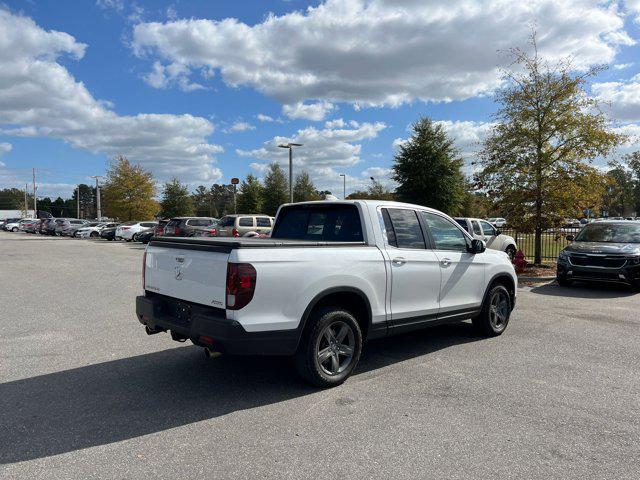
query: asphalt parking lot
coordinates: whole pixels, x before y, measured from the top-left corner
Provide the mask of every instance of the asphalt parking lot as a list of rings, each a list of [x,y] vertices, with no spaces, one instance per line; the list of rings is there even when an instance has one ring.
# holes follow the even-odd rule
[[[566,289],[552,284],[519,288],[517,306],[505,335],[490,340],[475,336],[469,324],[441,327],[367,344],[357,374],[340,387],[319,392],[299,381],[286,358],[223,357],[207,361],[199,348],[171,341],[168,335],[147,336],[133,314],[135,297],[140,291],[140,273],[143,245],[34,236],[0,232],[0,479],[130,478],[470,478],[524,478],[637,479],[640,462],[640,334],[639,295],[622,288],[577,287]]]

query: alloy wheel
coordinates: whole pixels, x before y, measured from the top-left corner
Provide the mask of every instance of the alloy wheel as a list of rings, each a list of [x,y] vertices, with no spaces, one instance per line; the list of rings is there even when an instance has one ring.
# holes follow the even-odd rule
[[[489,316],[490,322],[495,331],[500,331],[504,329],[508,320],[509,310],[509,299],[506,292],[499,290],[493,294],[492,299],[491,297]]]
[[[355,345],[355,336],[351,327],[346,323],[342,321],[335,321],[324,328],[320,335],[316,345],[316,352],[318,363],[322,370],[328,375],[338,375],[347,369],[353,360]]]

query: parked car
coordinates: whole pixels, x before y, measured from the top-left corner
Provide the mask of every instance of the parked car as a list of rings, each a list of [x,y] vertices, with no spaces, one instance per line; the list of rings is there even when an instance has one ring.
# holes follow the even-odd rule
[[[502,234],[502,232],[487,221],[475,218],[461,218],[459,217],[454,219],[463,229],[473,237],[486,243],[487,248],[506,252],[510,259],[513,260],[517,251],[517,246],[513,237]]]
[[[164,219],[159,221],[158,225],[154,228],[154,236],[160,236],[164,235],[164,229],[168,223],[170,219]]]
[[[80,228],[84,227],[90,223],[88,220],[74,219],[66,219],[59,227],[59,232],[60,236],[70,236],[68,237],[74,236],[75,232]]]
[[[46,235],[55,235],[55,229],[57,224],[64,221],[64,219],[58,218],[49,218],[44,220],[41,226],[40,233]]]
[[[220,219],[216,227],[216,237],[241,237],[247,233],[252,231],[260,233],[265,233],[273,228],[274,218],[265,215],[247,214],[235,214],[225,216]]]
[[[23,219],[17,218],[8,218],[10,219],[6,219],[3,229],[6,231],[16,232],[19,230],[20,222]]]
[[[154,227],[158,225],[157,221],[132,221],[121,224],[117,227],[115,233],[115,237],[117,241],[123,239],[127,241],[131,241],[134,234],[147,229]]]
[[[487,218],[486,221],[498,228],[505,228],[507,223],[506,219],[501,217],[495,217],[491,218]]]
[[[90,223],[80,228],[74,232],[74,237],[85,238],[98,238],[102,229],[107,228],[115,227],[120,224],[116,222],[90,222]]]
[[[207,228],[211,228],[217,224],[218,219],[210,217],[175,217],[168,222],[164,228],[163,236],[169,236],[188,237],[193,235],[194,229],[202,227]]]
[[[567,239],[572,242],[560,252],[557,263],[557,282],[561,285],[566,286],[570,285],[575,281],[612,282],[628,284],[640,289],[640,222],[622,220],[598,222],[587,225],[575,236],[568,234]]]
[[[156,236],[155,233],[155,228],[153,228],[138,233],[134,235],[135,240],[144,244],[148,244],[152,237]]]
[[[517,277],[507,256],[494,250],[486,250],[483,242],[473,238],[448,216],[431,208],[395,202],[356,200],[297,203],[280,206],[270,239],[238,238],[156,238],[148,245],[143,261],[143,294],[136,299],[136,314],[148,334],[170,331],[173,339],[179,341],[189,340],[205,349],[205,353],[292,355],[300,375],[320,388],[341,384],[356,368],[365,340],[413,330],[431,325],[470,319],[481,334],[494,337],[505,332],[516,298]]]
[[[31,233],[35,234],[35,233],[39,232],[41,220],[37,219],[32,221],[28,222],[23,225],[23,231],[26,233]]]
[[[26,228],[30,228],[37,219],[29,218],[25,219],[23,219],[19,221],[18,230],[21,231],[25,231]]]
[[[106,227],[101,230],[99,234],[101,238],[106,240],[111,241],[115,240],[115,233],[118,226],[113,226],[115,227]]]
[[[207,227],[195,227],[193,228],[192,237],[215,237],[217,233],[217,224]]]

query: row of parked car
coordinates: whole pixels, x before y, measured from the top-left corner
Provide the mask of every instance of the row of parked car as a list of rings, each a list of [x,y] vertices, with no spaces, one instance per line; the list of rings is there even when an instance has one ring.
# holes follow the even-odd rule
[[[17,232],[22,231],[26,233],[84,238],[101,238],[111,241],[117,240],[134,241],[146,243],[154,236],[209,237],[265,236],[269,234],[273,226],[274,218],[265,215],[253,214],[232,214],[219,219],[211,217],[177,217],[169,219],[159,220],[121,222],[103,221],[94,221],[70,218],[24,219],[13,218],[0,220],[0,228],[7,231]]]

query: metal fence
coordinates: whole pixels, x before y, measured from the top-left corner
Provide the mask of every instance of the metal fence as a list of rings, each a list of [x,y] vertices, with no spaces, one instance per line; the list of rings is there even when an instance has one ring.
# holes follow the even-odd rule
[[[564,247],[570,243],[566,238],[567,235],[576,235],[580,230],[579,226],[574,228],[558,228],[547,230],[542,233],[541,243],[542,257],[543,260],[555,261],[559,253]],[[527,260],[534,261],[535,243],[535,234],[532,232],[520,232],[514,229],[504,228],[501,230],[503,234],[511,236],[515,239],[518,249],[522,250]]]

